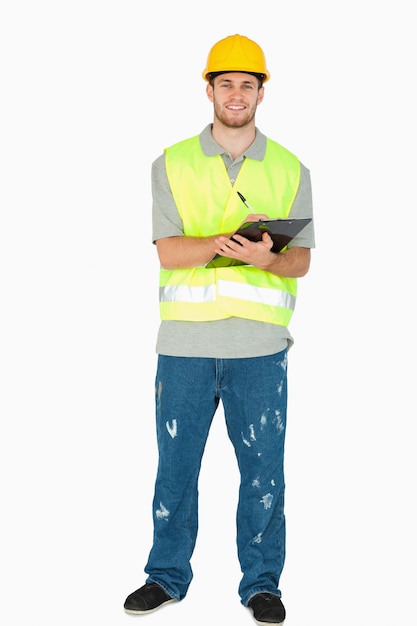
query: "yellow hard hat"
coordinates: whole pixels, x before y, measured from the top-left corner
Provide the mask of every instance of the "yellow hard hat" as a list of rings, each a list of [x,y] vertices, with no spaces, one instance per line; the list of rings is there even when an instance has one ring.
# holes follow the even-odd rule
[[[245,36],[237,34],[227,37],[217,42],[211,49],[208,56],[206,67],[202,74],[203,78],[208,82],[210,78],[210,74],[214,73],[231,71],[244,72],[257,75],[261,75],[263,82],[269,80],[270,74],[267,69],[264,53],[258,44]]]

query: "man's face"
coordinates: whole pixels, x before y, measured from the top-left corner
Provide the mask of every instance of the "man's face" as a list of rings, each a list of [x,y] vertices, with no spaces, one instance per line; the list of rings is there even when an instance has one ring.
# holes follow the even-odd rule
[[[257,107],[263,100],[264,92],[264,87],[259,88],[258,78],[249,74],[237,72],[230,72],[216,77],[214,80],[214,85],[207,85],[206,91],[209,99],[214,105],[214,116],[225,126],[231,128],[240,128],[246,126],[254,119]]]

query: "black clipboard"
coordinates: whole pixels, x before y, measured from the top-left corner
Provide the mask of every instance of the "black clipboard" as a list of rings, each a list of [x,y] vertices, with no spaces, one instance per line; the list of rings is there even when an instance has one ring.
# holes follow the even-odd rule
[[[247,222],[243,224],[236,230],[234,234],[238,234],[250,240],[256,242],[261,240],[263,232],[268,232],[274,242],[271,250],[274,252],[280,252],[306,225],[312,221],[312,218],[278,218],[280,219],[262,220],[254,222]],[[244,262],[226,257],[216,254],[204,267],[211,268],[226,267],[236,265],[244,265]]]

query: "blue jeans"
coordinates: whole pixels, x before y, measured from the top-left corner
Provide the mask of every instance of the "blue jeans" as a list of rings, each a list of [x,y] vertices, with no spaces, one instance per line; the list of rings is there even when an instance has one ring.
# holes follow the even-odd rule
[[[237,514],[237,539],[238,557],[243,575],[238,590],[242,603],[246,606],[252,596],[261,592],[280,594],[278,587],[285,557],[284,476],[284,443],[286,427],[287,392],[287,349],[277,354],[265,357],[233,359],[193,358],[159,356],[156,377],[156,422],[159,459],[153,505],[154,533],[153,544],[145,570],[148,575],[147,582],[157,582],[172,597],[179,600],[185,597],[193,575],[190,561],[196,542],[198,526],[198,479],[204,450],[212,420],[220,401],[223,405],[228,435],[234,447],[241,478]]]

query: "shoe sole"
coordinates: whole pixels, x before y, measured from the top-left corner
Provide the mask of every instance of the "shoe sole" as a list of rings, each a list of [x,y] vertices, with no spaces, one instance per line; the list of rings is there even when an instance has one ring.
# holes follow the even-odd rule
[[[166,605],[170,603],[176,602],[176,600],[174,599],[169,599],[171,600],[167,600],[160,604],[156,607],[152,609],[139,610],[129,609],[124,609],[126,613],[133,614],[147,614],[152,613],[158,610]]]
[[[258,624],[258,626],[281,626],[284,624],[285,620],[285,618],[283,621],[279,622],[275,622],[271,623],[272,622],[259,621],[254,618],[253,618],[256,624]]]

